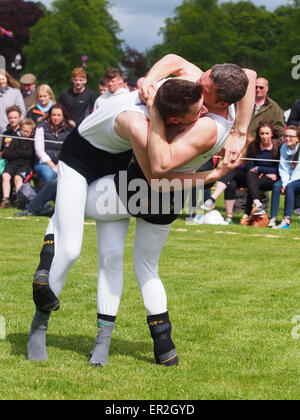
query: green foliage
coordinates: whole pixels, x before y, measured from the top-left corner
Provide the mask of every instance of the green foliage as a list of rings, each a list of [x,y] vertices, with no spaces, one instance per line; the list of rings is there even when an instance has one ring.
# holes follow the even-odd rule
[[[300,36],[299,28],[300,18],[300,0],[294,0],[294,5],[282,6],[273,12],[268,11],[263,7],[257,7],[251,1],[227,2],[219,5],[217,1],[195,0],[185,0],[182,5],[176,8],[176,14],[174,18],[166,20],[161,32],[164,40],[163,44],[155,46],[147,52],[148,61],[152,64],[166,54],[174,53],[182,56],[205,70],[216,63],[231,62],[256,70],[259,76],[267,77],[270,82],[270,96],[280,104],[285,109],[290,106],[293,101],[299,97],[299,80],[294,80],[291,75],[293,66],[292,57],[299,54]]]
[[[39,3],[20,0],[2,0],[0,8],[0,26],[4,27],[7,30],[13,32],[13,37],[1,36],[0,34],[0,54],[5,57],[8,71],[15,77],[18,77],[13,68],[9,68],[11,63],[17,54],[21,52],[24,46],[28,44],[29,40],[29,28],[33,27],[44,14],[46,9]],[[22,60],[22,65],[24,65],[24,60]]]
[[[188,1],[186,0],[182,5],[177,8],[177,16],[173,19],[167,19],[165,28],[161,29],[164,39],[164,43],[160,49],[158,45],[151,51],[149,51],[149,56],[150,60],[156,59],[163,54],[170,52],[176,53],[185,57],[203,68],[210,67],[212,63],[221,62],[225,60],[230,49],[234,44],[234,39],[229,31],[224,30],[230,23],[229,19],[217,5],[217,1],[196,0]],[[218,44],[218,51],[211,47]]]
[[[275,12],[280,25],[281,30],[276,40],[276,46],[271,50],[269,66],[266,70],[267,77],[271,80],[272,86],[272,90],[274,98],[287,107],[290,106],[293,101],[299,98],[299,90],[300,80],[292,78],[292,69],[296,65],[291,63],[292,57],[300,55],[300,34],[299,30],[300,20],[300,4],[298,0],[295,4],[295,7],[281,7]]]
[[[81,56],[88,55],[87,67],[88,77],[88,85],[94,89],[107,67],[117,66],[122,55],[121,42],[117,37],[119,30],[117,22],[113,20],[107,9],[108,2],[104,0],[58,0],[53,3],[53,9],[31,30],[30,45],[24,49],[27,59],[26,71],[36,74],[40,83],[49,83],[57,93],[68,86],[72,68],[82,66]]]

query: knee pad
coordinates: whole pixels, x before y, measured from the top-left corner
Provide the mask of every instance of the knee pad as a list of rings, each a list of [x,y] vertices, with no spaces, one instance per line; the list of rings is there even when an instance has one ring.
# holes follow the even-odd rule
[[[166,366],[177,365],[179,361],[174,343],[171,337],[171,332],[172,328],[169,319],[168,313],[157,315],[147,317],[147,321],[150,329],[151,336],[154,342],[154,353],[157,364],[158,363]]]
[[[59,301],[51,289],[48,282],[49,272],[46,270],[39,270],[34,274],[33,289],[33,299],[36,306],[40,311],[47,312],[56,311],[59,309],[60,305]]]

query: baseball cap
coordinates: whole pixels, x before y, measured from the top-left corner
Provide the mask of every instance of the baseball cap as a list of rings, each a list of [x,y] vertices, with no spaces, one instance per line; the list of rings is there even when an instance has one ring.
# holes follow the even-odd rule
[[[27,73],[29,74],[24,74],[21,78],[20,80],[21,84],[32,84],[36,82],[36,78],[33,74]]]

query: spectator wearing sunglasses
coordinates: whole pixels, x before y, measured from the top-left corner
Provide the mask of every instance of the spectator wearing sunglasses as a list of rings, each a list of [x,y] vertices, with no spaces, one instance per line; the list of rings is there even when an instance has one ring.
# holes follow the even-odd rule
[[[249,125],[248,132],[249,136],[254,139],[257,127],[260,120],[266,118],[272,121],[274,126],[280,134],[283,134],[285,125],[284,120],[284,115],[283,111],[277,103],[268,96],[269,88],[269,84],[267,79],[263,78],[258,78],[256,81],[256,92],[255,103],[252,117]]]

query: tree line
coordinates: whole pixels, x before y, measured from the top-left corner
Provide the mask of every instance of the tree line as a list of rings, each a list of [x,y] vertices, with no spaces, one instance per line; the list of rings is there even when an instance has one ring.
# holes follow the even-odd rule
[[[280,104],[285,109],[289,107],[294,100],[300,97],[300,70],[297,72],[295,67],[300,60],[300,0],[294,0],[292,4],[278,7],[274,12],[270,12],[264,7],[257,7],[251,1],[229,2],[219,4],[218,0],[184,0],[182,5],[176,8],[176,13],[174,18],[167,19],[164,26],[161,30],[163,37],[163,43],[155,46],[148,52],[147,56],[149,63],[153,63],[162,56],[171,52],[181,55],[201,68],[206,70],[216,63],[230,62],[256,70],[259,76],[267,78],[270,83],[270,96]]]
[[[120,27],[109,12],[110,3],[105,0],[57,0],[52,3],[51,10],[47,10],[41,3],[27,2],[20,0],[0,0],[0,25],[14,32],[12,40],[4,36],[0,37],[0,52],[10,62],[15,54],[22,51],[24,66],[23,72],[31,72],[37,75],[39,81],[48,83],[59,91],[66,87],[73,67],[87,65],[89,84],[94,88],[107,68],[122,66],[129,75],[142,76],[152,64],[167,53],[179,54],[205,71],[216,63],[231,62],[256,70],[260,76],[267,78],[270,82],[270,96],[274,99],[286,110],[300,95],[299,86],[300,68],[297,72],[297,65],[300,60],[300,0],[295,0],[290,4],[278,7],[273,13],[264,7],[257,7],[250,1],[231,2],[221,3],[217,0],[183,0],[182,4],[176,8],[174,17],[166,19],[160,31],[163,36],[163,42],[142,53],[133,49],[122,41]]]

